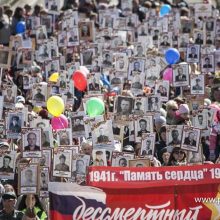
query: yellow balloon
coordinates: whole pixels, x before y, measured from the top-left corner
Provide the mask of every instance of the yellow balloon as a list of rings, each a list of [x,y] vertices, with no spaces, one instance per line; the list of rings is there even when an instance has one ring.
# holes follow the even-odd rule
[[[56,72],[54,73],[49,77],[49,81],[52,82],[57,82],[59,78],[59,74],[60,73]]]
[[[56,117],[60,116],[63,112],[65,108],[63,100],[58,96],[54,96],[50,97],[47,101],[47,108],[50,114]]]

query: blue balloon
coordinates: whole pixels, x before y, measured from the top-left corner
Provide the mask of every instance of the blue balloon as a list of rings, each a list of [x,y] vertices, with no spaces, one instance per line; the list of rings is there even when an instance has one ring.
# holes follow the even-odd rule
[[[171,49],[166,50],[165,54],[165,58],[168,64],[170,65],[175,64],[179,61],[180,57],[180,54],[178,50],[174,48],[169,48]]]
[[[26,25],[24,21],[19,21],[16,26],[16,34],[21,34],[25,32],[26,30]]]
[[[168,15],[169,14],[171,10],[171,6],[167,4],[165,4],[161,6],[160,11],[160,16]]]

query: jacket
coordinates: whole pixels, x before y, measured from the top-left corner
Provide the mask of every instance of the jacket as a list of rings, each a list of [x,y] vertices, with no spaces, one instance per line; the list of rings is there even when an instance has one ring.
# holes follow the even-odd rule
[[[47,215],[45,211],[42,210],[38,207],[34,207],[34,213],[37,215],[40,220],[46,220],[47,219]],[[25,209],[21,212],[25,213],[26,211],[26,209]]]

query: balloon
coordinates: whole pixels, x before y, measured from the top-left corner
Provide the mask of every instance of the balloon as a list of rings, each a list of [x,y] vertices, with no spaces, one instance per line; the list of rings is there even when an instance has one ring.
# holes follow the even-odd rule
[[[168,80],[171,84],[173,80],[173,72],[172,68],[168,68],[164,71],[163,76],[163,80]]]
[[[101,99],[94,97],[90,99],[86,102],[86,109],[89,116],[92,117],[99,115],[102,115],[103,114],[105,110],[105,106],[103,101]]]
[[[174,64],[178,62],[180,58],[180,54],[178,50],[174,48],[169,48],[171,49],[166,50],[165,54],[165,58],[168,64],[170,65]]]
[[[57,82],[59,78],[59,73],[57,72],[55,73],[54,73],[49,77],[49,81],[52,82],[58,83]]]
[[[53,117],[51,120],[51,124],[53,129],[55,130],[68,128],[68,120],[65,115],[62,114],[58,117]]]
[[[21,34],[25,32],[26,30],[26,25],[24,21],[19,21],[16,26],[16,34]]]
[[[80,66],[79,69],[81,71],[87,76],[89,73],[89,72],[88,68],[84,66]]]
[[[79,70],[75,71],[72,77],[72,79],[74,82],[74,86],[80,91],[84,91],[87,87],[87,78],[85,73]]]
[[[171,6],[167,4],[165,4],[161,6],[160,11],[160,16],[168,15],[169,14],[171,10]]]
[[[50,114],[56,117],[60,116],[63,112],[65,108],[63,100],[58,96],[54,96],[50,97],[47,101],[47,108]]]

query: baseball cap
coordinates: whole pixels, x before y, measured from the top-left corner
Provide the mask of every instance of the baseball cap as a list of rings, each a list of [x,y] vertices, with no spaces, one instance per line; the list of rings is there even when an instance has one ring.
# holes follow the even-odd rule
[[[12,200],[17,198],[17,197],[14,192],[7,192],[3,194],[2,199],[5,200]]]

